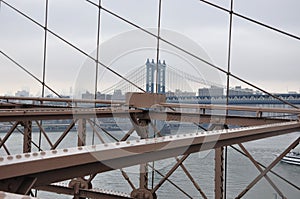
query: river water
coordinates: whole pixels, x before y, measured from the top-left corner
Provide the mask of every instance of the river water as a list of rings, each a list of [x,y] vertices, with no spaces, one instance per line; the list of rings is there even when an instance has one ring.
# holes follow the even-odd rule
[[[235,198],[259,173],[253,164],[247,158],[228,146],[227,186],[227,199]],[[214,198],[214,150],[191,154],[184,164],[193,177],[197,182],[208,198]],[[244,145],[256,160],[267,166],[277,157],[274,155],[281,152],[300,135],[300,132],[259,140],[244,143]],[[113,190],[121,192],[130,193],[130,187],[122,176],[119,170],[99,174],[93,181],[93,186],[108,190]],[[266,180],[262,178],[243,198],[251,199],[271,199],[280,198]],[[272,171],[274,171],[298,186],[300,186],[300,166],[291,165],[279,162]],[[193,198],[201,198],[200,194],[195,188],[191,182],[180,168],[169,178],[169,179],[188,193]],[[189,198],[168,182],[165,182],[162,187],[158,190],[157,194],[159,199],[179,198]],[[270,177],[284,194],[288,199],[299,199],[300,195],[299,191],[272,174],[269,174]],[[22,149],[22,135],[19,133],[13,133],[6,144],[14,154],[21,153]],[[175,163],[174,157],[169,159],[155,162],[155,167],[162,173],[166,174]],[[77,139],[76,132],[71,132],[64,140],[59,148],[72,147],[77,144]],[[133,166],[135,167],[125,168],[125,170],[137,188],[138,185],[138,176],[139,166]],[[73,198],[69,196],[43,192],[38,192],[38,197],[48,199],[58,198],[62,199],[67,198]],[[48,134],[51,140],[55,140],[59,137],[61,133],[54,132]],[[154,178],[154,186],[161,178],[160,174],[155,173]],[[34,142],[38,142],[39,133],[36,132],[32,134]],[[49,147],[43,137],[42,144],[46,150]],[[87,135],[87,144],[91,144],[91,133]],[[121,132],[114,132],[115,137],[121,137]],[[1,147],[0,155],[4,155],[4,151]],[[5,134],[0,134],[3,139]],[[295,149],[299,151],[299,146]]]

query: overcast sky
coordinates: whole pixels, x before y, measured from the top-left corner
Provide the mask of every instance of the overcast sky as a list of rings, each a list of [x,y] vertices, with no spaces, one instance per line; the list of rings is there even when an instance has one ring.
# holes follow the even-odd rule
[[[278,33],[244,20],[235,16],[233,20],[231,72],[236,75],[271,92],[300,91],[300,41]],[[162,38],[169,40],[178,45],[183,45],[189,52],[201,48],[213,63],[222,68],[227,69],[229,14],[211,7],[197,0],[162,0],[161,28],[180,34],[188,39],[184,45],[181,39],[174,38],[166,31],[162,32]],[[0,49],[18,62],[42,80],[44,30],[2,4],[0,11]],[[98,8],[83,0],[49,0],[49,17],[48,25],[49,29],[55,32],[89,54],[93,54],[96,48]],[[78,77],[87,63],[87,58],[52,35],[48,33],[47,45],[46,83],[57,91],[67,95],[78,84]],[[300,37],[300,0],[235,0],[234,5],[234,11]],[[144,28],[157,28],[158,0],[102,0],[103,6],[108,9]],[[9,94],[14,94],[17,90],[26,89],[35,95],[41,92],[41,85],[13,64],[6,58],[0,54],[0,95]],[[101,11],[101,43],[104,51],[101,60],[111,52],[117,54],[109,55],[112,59],[105,64],[113,63],[118,55],[115,50],[126,44],[125,40],[112,43],[111,39],[122,38],[117,36],[125,32],[136,30],[132,26],[103,11]],[[43,25],[45,1],[39,0],[5,0],[30,16]],[[127,58],[123,65],[118,62],[117,66],[110,65],[115,70],[124,75],[135,67],[143,65],[147,57],[155,59],[155,53],[156,40],[148,35],[141,32],[141,37],[151,43],[153,48],[148,54],[138,55],[140,59]],[[167,56],[159,58],[164,59],[175,67],[186,71],[195,74],[193,70]],[[87,89],[93,91],[94,72],[95,68],[91,62],[88,74],[87,81],[91,82]],[[100,69],[99,73],[100,78],[107,77],[114,81],[118,81],[117,77]],[[213,2],[227,9],[230,7],[230,0],[214,0]],[[216,81],[225,83],[225,75],[216,71]],[[107,86],[103,80],[98,83],[99,90],[103,90]],[[145,48],[145,43],[141,42],[133,47],[137,49]],[[200,76],[204,74],[206,69],[196,66]],[[232,86],[238,85],[247,86],[235,80],[231,79]],[[135,50],[129,46],[127,50]],[[194,43],[199,46],[194,48]],[[98,4],[98,0],[92,1]],[[207,75],[209,79],[215,79]]]

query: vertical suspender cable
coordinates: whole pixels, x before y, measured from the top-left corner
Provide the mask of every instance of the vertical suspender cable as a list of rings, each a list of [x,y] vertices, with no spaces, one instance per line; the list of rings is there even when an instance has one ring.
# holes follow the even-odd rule
[[[44,32],[44,41],[43,58],[43,70],[42,75],[43,73],[42,80],[42,97],[46,96],[45,95],[45,85],[46,67],[46,63],[47,45],[47,36],[48,18],[48,0],[46,0],[45,7],[45,15]],[[41,151],[41,141],[42,133],[40,129],[39,133],[39,137],[38,144],[39,151]],[[39,196],[38,195],[38,191],[36,188],[35,193],[35,197]],[[42,126],[42,119],[40,123]]]
[[[158,83],[159,79],[158,81],[159,64],[158,66],[160,51],[160,36],[161,20],[161,6],[162,2],[163,1],[159,0],[159,5],[158,16],[157,33],[157,40],[156,57],[156,93],[158,93],[158,87],[159,81]]]
[[[100,31],[101,25],[100,27],[101,13],[101,0],[99,0],[98,5],[99,5],[98,10],[97,30],[97,35],[96,48],[96,56],[95,77],[95,81],[94,94],[95,94],[94,98],[95,100],[97,99],[98,83],[98,77],[99,65],[99,61],[100,43]],[[95,132],[93,129],[92,141],[92,145],[94,145],[95,136]],[[96,118],[94,118],[94,123],[96,122]],[[95,104],[94,103],[96,109],[96,102]]]
[[[45,97],[45,84],[46,68],[46,64],[47,48],[47,35],[48,19],[48,0],[46,0],[45,5],[45,15],[44,32],[44,40],[43,57],[43,69],[42,86],[42,97]],[[38,144],[40,150],[41,147],[41,131],[40,129],[39,136],[39,140]],[[41,124],[42,126],[42,122],[41,120]]]
[[[45,93],[45,84],[46,68],[46,62],[47,46],[47,36],[48,20],[48,0],[46,0],[45,14],[45,18],[44,33],[44,42],[43,59],[43,71],[42,88],[42,97],[44,97]]]
[[[230,17],[229,24],[229,31],[228,48],[228,52],[227,75],[227,79],[226,98],[226,104],[228,107],[229,102],[229,98],[230,80],[230,74],[231,58],[232,40],[232,32],[233,6],[233,0],[231,0],[230,10],[229,17]],[[224,174],[224,199],[226,199],[227,195],[227,174],[228,158],[228,154],[227,145],[225,148],[225,155],[224,159],[225,163]],[[228,115],[228,111],[226,108],[226,118]]]
[[[158,93],[158,84],[160,84],[159,79],[158,81],[159,64],[160,46],[160,36],[161,18],[161,13],[162,1],[160,0],[158,1],[159,5],[158,10],[158,15],[157,32],[157,40],[156,57],[156,78],[155,76],[156,82],[156,93]],[[155,164],[153,160],[152,165],[152,170],[151,185],[152,190],[154,187],[154,180],[155,168]],[[156,133],[154,132],[153,136],[155,137]]]

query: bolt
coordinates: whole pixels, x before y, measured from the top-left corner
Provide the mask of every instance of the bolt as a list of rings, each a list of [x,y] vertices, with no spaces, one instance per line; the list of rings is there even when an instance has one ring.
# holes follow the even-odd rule
[[[13,156],[8,156],[7,158],[8,160],[12,160],[13,158]]]

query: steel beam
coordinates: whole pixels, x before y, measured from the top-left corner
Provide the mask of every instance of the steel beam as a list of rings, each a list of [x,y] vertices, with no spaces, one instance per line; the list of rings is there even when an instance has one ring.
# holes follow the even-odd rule
[[[167,108],[169,107],[174,108],[182,108],[197,109],[220,110],[227,110],[249,112],[260,112],[279,113],[285,113],[296,114],[300,114],[300,106],[298,109],[294,108],[271,108],[261,107],[247,106],[243,106],[223,105],[216,105],[196,104],[187,104],[169,103],[161,103],[160,105]]]
[[[246,155],[254,165],[259,171],[261,174],[263,171],[263,170],[255,160],[252,156],[246,149],[242,144],[239,144],[239,146]],[[282,197],[280,198],[286,199],[286,198],[283,194],[275,184],[269,177],[267,174],[264,176],[269,183],[279,195],[280,196]]]
[[[36,199],[38,198],[27,196],[17,194],[11,193],[0,191],[0,198],[3,199]]]
[[[263,118],[265,117],[259,118],[255,117],[237,116],[214,115],[205,114],[181,112],[172,111],[170,112],[150,112],[151,119],[156,120],[174,121],[190,123],[203,124],[210,124],[210,123],[223,125],[225,124],[229,125],[248,126],[252,126],[282,122],[291,121],[286,119]],[[147,118],[147,115],[143,116]]]
[[[289,147],[284,150],[269,166],[264,170],[243,190],[236,198],[237,199],[238,199],[244,196],[255,184],[271,170],[284,156],[298,145],[300,141],[300,137],[298,137],[294,142],[289,145]]]
[[[16,121],[10,129],[6,134],[4,138],[0,141],[0,149],[2,147],[14,131],[17,127],[19,123],[19,121]]]
[[[288,122],[286,123],[274,124],[251,127],[213,131],[209,131],[202,134],[197,133],[162,137],[158,138],[121,142],[106,144],[48,151],[37,152],[25,155],[7,156],[0,157],[0,180],[23,177],[27,177],[38,178],[34,186],[41,186],[79,176],[84,176],[88,175],[145,163],[153,161],[192,153],[234,144],[258,139],[273,136],[280,135],[300,130],[300,122]]]
[[[138,110],[123,110],[119,109],[113,110],[109,109],[93,108],[38,108],[40,109],[34,108],[36,109],[16,109],[0,110],[0,122],[7,122],[25,120],[53,120],[62,119],[60,120],[66,119],[95,118],[95,117],[99,118],[118,117],[129,117],[129,113],[140,113],[144,111]]]
[[[78,141],[77,145],[80,146],[85,146],[86,144],[86,119],[79,119],[78,122]]]
[[[31,152],[31,148],[32,136],[32,121],[24,121],[20,124],[22,124],[24,128],[23,143],[23,153],[27,153]]]
[[[106,199],[126,199],[131,198],[129,195],[122,193],[111,191],[102,190],[92,189],[79,189],[77,196],[81,197],[82,198],[90,198],[99,199],[97,198]],[[37,187],[36,189],[45,191],[58,193],[60,194],[73,195],[74,193],[74,189],[68,187],[56,185],[49,185],[45,186]]]
[[[55,98],[29,97],[8,96],[0,96],[0,99],[5,100],[17,100],[28,101],[47,102],[56,102],[75,103],[79,103],[102,104],[106,104],[110,105],[113,104],[120,105],[125,103],[125,101],[116,101],[108,100],[90,99],[81,99],[63,98]]]
[[[223,151],[224,151],[223,147],[220,147],[215,149],[215,199],[223,199],[224,194],[224,190],[223,186],[224,180],[223,174],[224,172],[224,168],[223,163],[224,165]]]

